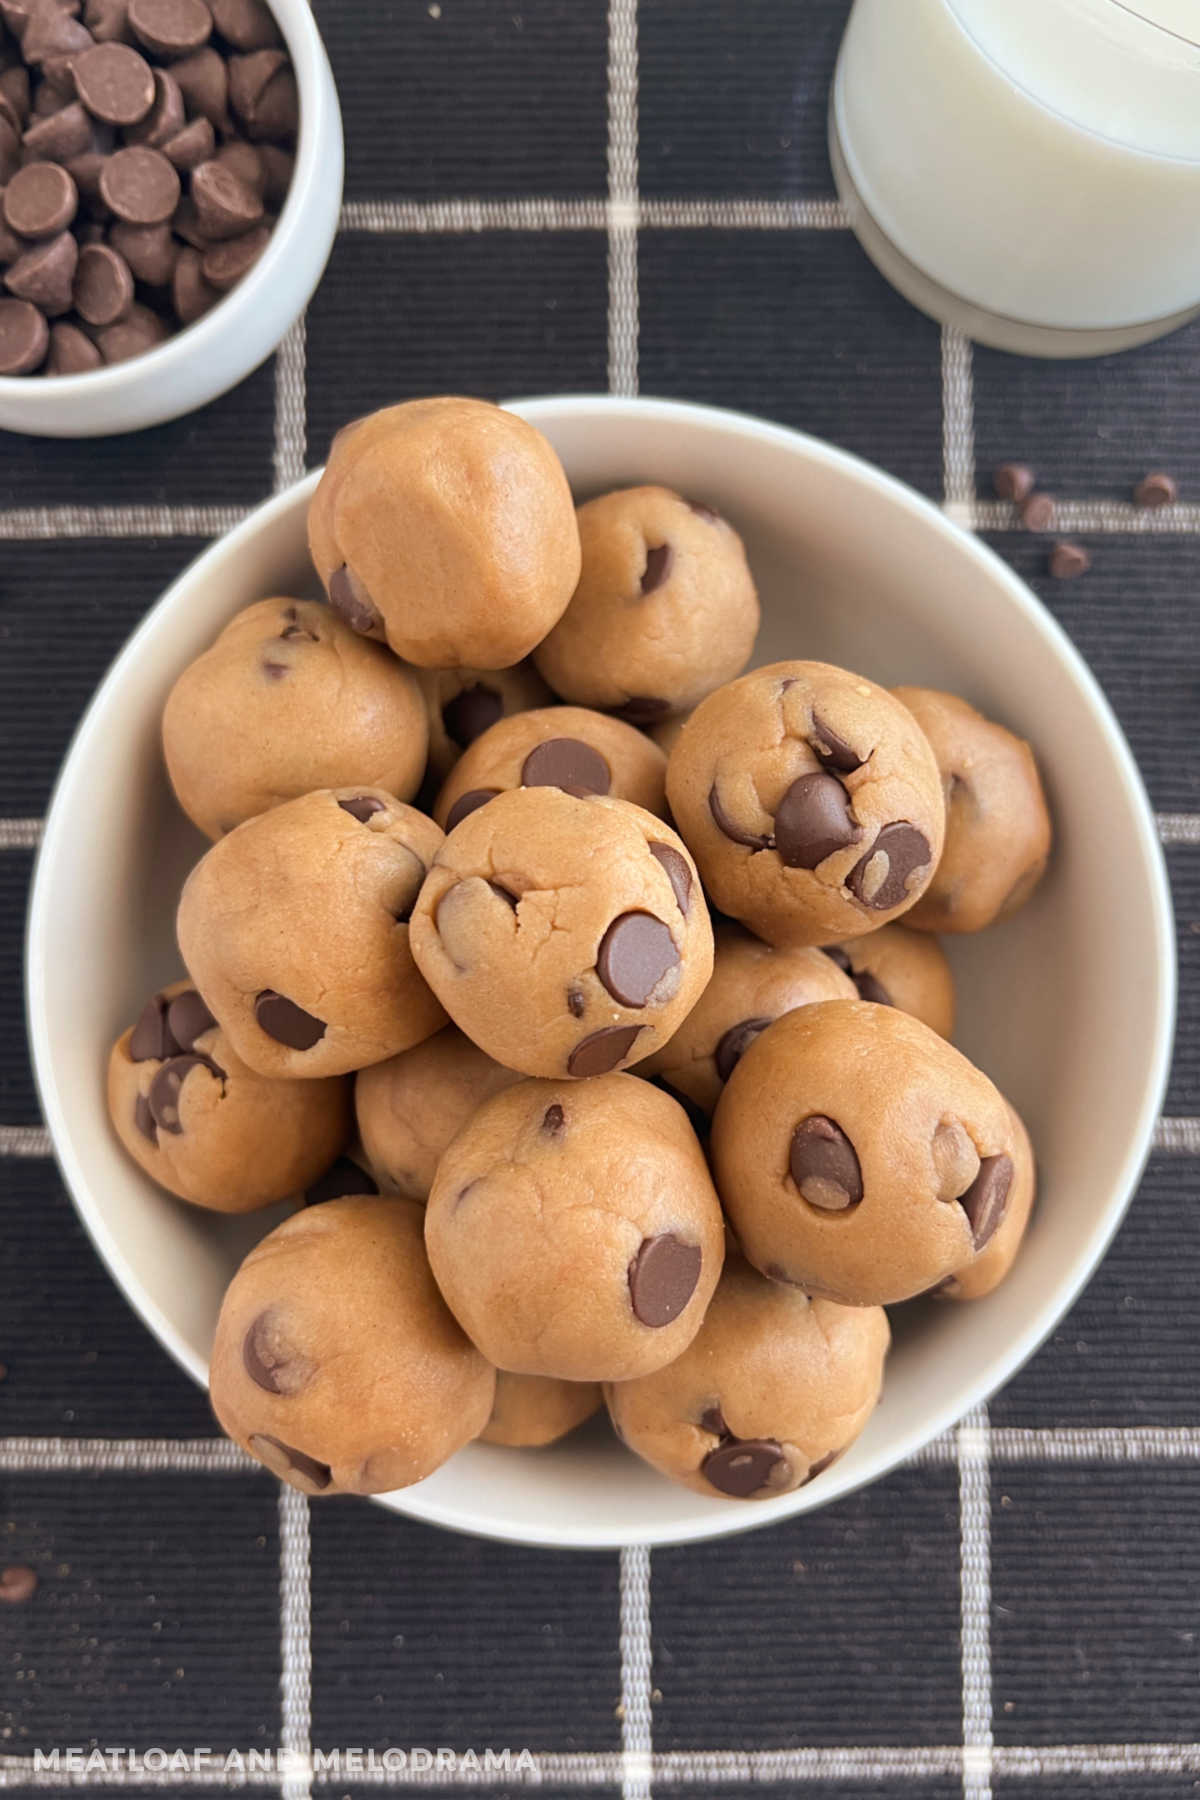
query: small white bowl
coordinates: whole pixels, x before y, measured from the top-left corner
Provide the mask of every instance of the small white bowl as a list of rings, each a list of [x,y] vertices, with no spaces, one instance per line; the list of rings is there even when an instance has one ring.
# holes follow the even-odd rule
[[[814,439],[732,413],[652,400],[563,397],[514,404],[555,443],[578,495],[636,482],[661,481],[720,509],[743,534],[765,604],[759,658],[824,657],[889,683],[920,682],[961,692],[1036,744],[1059,832],[1051,871],[1031,904],[1000,929],[949,944],[960,988],[961,1046],[991,1074],[1029,1121],[1043,1186],[1032,1229],[1010,1281],[985,1301],[900,1308],[882,1404],[858,1444],[819,1482],[774,1501],[739,1504],[678,1489],[633,1459],[598,1425],[543,1453],[470,1445],[428,1481],[382,1502],[413,1517],[505,1540],[594,1548],[696,1540],[766,1524],[821,1505],[893,1468],[1003,1383],[1063,1316],[1096,1265],[1131,1196],[1148,1149],[1166,1077],[1173,1026],[1174,952],[1169,893],[1152,814],[1129,750],[1092,676],[1049,614],[999,558],[894,479]],[[265,595],[311,590],[303,522],[315,475],[258,510],[190,566],[145,619],[108,674],[75,737],[49,813],[32,896],[28,949],[28,1003],[32,1046],[46,1121],[80,1214],[119,1285],[162,1344],[201,1383],[224,1283],[263,1220],[224,1221],[169,1199],[129,1162],[110,1130],[103,1091],[106,1051],[152,990],[181,973],[172,935],[179,882],[203,846],[170,797],[159,748],[159,717],[172,680],[236,608]]]
[[[37,375],[0,378],[0,427],[28,435],[67,438],[106,436],[161,424],[205,405],[241,381],[269,356],[306,306],[321,277],[337,231],[342,197],[344,151],[338,98],[326,52],[307,0],[268,0],[292,60],[299,92],[299,126],[294,174],[285,204],[262,256],[237,286],[201,319],[141,356],[81,375],[47,378]]]

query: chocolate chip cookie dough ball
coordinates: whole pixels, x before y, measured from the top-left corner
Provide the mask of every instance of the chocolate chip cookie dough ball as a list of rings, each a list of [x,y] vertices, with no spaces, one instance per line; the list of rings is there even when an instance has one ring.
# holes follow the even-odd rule
[[[859,1435],[878,1401],[890,1335],[886,1314],[876,1306],[848,1307],[767,1281],[739,1258],[729,1259],[700,1331],[682,1355],[666,1369],[607,1388],[606,1396],[615,1429],[630,1449],[667,1477],[709,1497],[767,1500],[805,1485],[825,1471]]]
[[[422,1245],[422,1210],[405,1199],[348,1196],[298,1213],[263,1239],[239,1267],[221,1308],[211,1360],[210,1384],[213,1409],[227,1434],[284,1481],[308,1494],[387,1492],[422,1480],[486,1426],[494,1399],[494,1372],[462,1333],[440,1297]]]
[[[638,1071],[710,1117],[725,1083],[747,1046],[776,1018],[795,1007],[826,1000],[855,998],[857,992],[850,977],[823,951],[813,948],[775,949],[728,922],[716,928],[713,975],[701,998],[667,1045],[639,1066]]]
[[[602,1388],[596,1383],[564,1381],[546,1377],[497,1372],[495,1400],[491,1417],[481,1436],[481,1441],[511,1447],[542,1447],[559,1440],[600,1410],[603,1404]]]
[[[409,921],[422,881],[444,837],[434,822],[377,788],[314,791],[251,819],[211,847],[183,886],[176,931],[183,960],[240,1057],[263,1076],[316,1078],[362,1068],[421,1042],[445,1023],[445,1015],[415,967],[409,943]]]
[[[989,1079],[927,1027],[899,1010],[858,1001],[833,1001],[799,1009],[774,1022],[746,1051],[726,1086],[713,1119],[713,1172],[731,1223],[748,1259],[766,1275],[849,1304],[890,1304],[922,1293],[949,1275],[966,1271],[994,1237],[1012,1197],[1015,1134],[1008,1107]]]
[[[950,966],[936,939],[931,934],[914,932],[901,925],[891,925],[838,946],[827,946],[825,954],[849,975],[861,1000],[893,1006],[916,1017],[944,1038],[952,1036],[955,1016],[955,988]]]
[[[208,1209],[229,1213],[247,1212],[289,1196],[322,1177],[347,1142],[351,1125],[349,1085],[341,1078],[306,1083],[264,1079],[241,1060],[190,982],[181,980],[150,997],[133,1027],[121,1035],[110,1055],[107,1085],[109,1112],[121,1143],[144,1171],[174,1195]]]
[[[430,773],[440,784],[465,750],[500,720],[532,708],[552,705],[554,697],[529,660],[510,668],[491,671],[467,669],[423,669],[415,673],[426,705],[429,729],[428,765]]]
[[[706,986],[712,967],[712,932],[698,877],[682,842],[662,821],[623,801],[541,787],[513,789],[467,816],[448,837],[433,862],[412,918],[411,943],[417,966],[455,1023],[495,1060],[528,1075],[590,1077],[639,1061],[668,1041]]]
[[[993,1291],[1008,1275],[1016,1259],[1028,1226],[1036,1196],[1036,1164],[1032,1145],[1022,1120],[1010,1103],[1009,1112],[1013,1130],[1012,1158],[1013,1176],[1008,1202],[1000,1221],[987,1245],[964,1270],[946,1279],[934,1291],[938,1298],[953,1300],[978,1299]]]
[[[217,838],[243,820],[314,789],[360,782],[407,800],[416,792],[425,765],[428,737],[426,711],[414,677],[383,647],[356,636],[330,608],[310,602],[270,598],[244,609],[226,626],[212,646],[184,670],[169,695],[163,718],[163,746],[170,780],[183,811],[209,838]]]
[[[363,1148],[371,1165],[397,1194],[424,1202],[432,1185],[438,1161],[453,1137],[486,1099],[517,1082],[521,1077],[495,1062],[453,1026],[448,1026],[414,1047],[360,1072],[355,1081],[355,1107]]]
[[[683,1351],[698,1329],[720,1273],[724,1252],[724,1220],[705,1160],[682,1109],[666,1095],[634,1077],[614,1074],[586,1083],[525,1081],[486,1102],[441,1158],[426,1212],[426,1244],[439,1288],[469,1337],[497,1368],[583,1382],[628,1379],[663,1366]]]
[[[527,422],[483,401],[443,396],[384,409],[346,428],[336,436],[308,517],[310,553],[331,602],[356,632],[385,638],[397,654],[423,668],[508,669],[530,653],[563,614],[580,574],[579,535],[566,476],[549,442]]]
[[[648,737],[630,725],[587,708],[556,706],[519,713],[492,726],[459,759],[437,798],[433,815],[447,832],[498,793],[522,786],[578,790],[627,800],[660,817],[665,813],[666,756]]]
[[[945,809],[935,756],[909,712],[885,690],[857,675],[821,662],[782,662],[750,673],[712,695],[693,713],[669,758],[667,788],[670,807],[716,906],[774,944],[834,944],[873,931],[911,908],[929,884],[942,851]]]
[[[905,922],[920,931],[975,932],[1017,911],[1030,898],[1045,870],[1051,848],[1052,828],[1036,762],[1028,744],[956,696],[931,689],[904,687],[893,690],[896,698],[911,712],[932,747],[946,795],[946,844],[934,877]]]
[[[583,567],[568,609],[534,654],[537,667],[553,689],[566,700],[615,712],[633,724],[645,725],[686,709],[746,667],[760,623],[758,599],[740,538],[731,526],[707,508],[694,506],[667,488],[648,486],[617,491],[585,503],[577,512]]]

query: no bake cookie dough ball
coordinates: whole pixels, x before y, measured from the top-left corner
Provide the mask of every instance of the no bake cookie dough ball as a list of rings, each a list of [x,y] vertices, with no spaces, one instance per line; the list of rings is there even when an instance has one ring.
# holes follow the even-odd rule
[[[681,1353],[698,1329],[720,1273],[724,1252],[724,1222],[705,1160],[682,1109],[666,1095],[634,1077],[613,1074],[586,1083],[525,1081],[487,1101],[442,1156],[426,1211],[426,1244],[439,1287],[465,1331],[497,1368],[576,1381],[624,1380],[662,1366]]]
[[[706,507],[694,506],[667,488],[648,486],[617,491],[588,502],[577,511],[583,568],[569,607],[534,654],[538,669],[564,700],[613,711],[633,724],[648,724],[689,707],[743,669],[752,651],[759,623],[758,599],[739,536],[727,523]]]
[[[807,1484],[828,1468],[859,1434],[878,1401],[890,1334],[886,1315],[879,1306],[848,1307],[767,1281],[739,1258],[729,1259],[698,1336],[673,1364],[652,1374],[607,1387],[606,1396],[615,1429],[630,1449],[667,1477],[705,1495],[767,1500]]]
[[[623,801],[541,787],[503,793],[459,823],[436,855],[412,917],[411,942],[418,967],[454,1022],[496,1061],[530,1075],[583,1077],[600,1074],[650,1055],[674,1033],[706,985],[712,968],[712,932],[698,877],[682,842],[662,821]]]
[[[665,810],[666,755],[641,732],[619,720],[586,708],[559,706],[522,712],[493,725],[461,756],[439,794],[433,810],[437,822],[447,831],[498,793],[522,786],[546,786],[576,789],[626,800],[661,817]]]
[[[1029,745],[1002,726],[992,722],[959,697],[932,689],[904,687],[893,690],[896,698],[911,712],[931,746],[946,793],[946,843],[935,874],[919,902],[906,917],[906,924],[923,931],[975,932],[1018,910],[1030,898],[1044,872],[1051,848],[1051,823],[1035,759]]]
[[[454,1136],[485,1100],[520,1080],[520,1076],[498,1064],[451,1025],[410,1049],[361,1071],[355,1080],[355,1107],[362,1144],[371,1165],[396,1193],[424,1202],[431,1187],[439,1158]]]
[[[381,646],[357,636],[330,608],[310,602],[270,598],[244,609],[226,626],[212,646],[185,669],[168,697],[163,719],[163,744],[169,777],[182,809],[207,836],[216,839],[242,821],[312,789],[358,782],[383,788],[405,801],[415,793],[425,765],[428,736],[426,713],[414,676]]]
[[[121,1143],[145,1172],[175,1195],[211,1210],[238,1214],[281,1200],[320,1178],[347,1142],[351,1125],[349,1083],[339,1077],[314,1083],[265,1079],[244,1064],[189,981],[178,981],[150,998],[134,1026],[121,1035],[110,1055],[107,1087],[110,1116]]]
[[[497,1372],[496,1393],[491,1418],[481,1434],[481,1441],[511,1447],[541,1447],[558,1441],[600,1410],[603,1404],[602,1388],[595,1383],[565,1381],[547,1377]]]
[[[1009,1110],[1013,1131],[1011,1151],[1014,1172],[1008,1202],[1000,1222],[986,1247],[960,1272],[942,1282],[934,1291],[939,1298],[951,1300],[980,1299],[1000,1285],[1012,1268],[1026,1233],[1036,1196],[1036,1164],[1031,1142],[1023,1122],[1010,1103]]]
[[[824,1000],[856,998],[856,990],[850,977],[822,951],[814,948],[775,949],[728,922],[716,928],[713,975],[700,999],[667,1045],[639,1066],[638,1073],[651,1078],[710,1117],[726,1080],[749,1043],[776,1018],[795,1007]]]
[[[434,822],[377,788],[314,791],[246,822],[207,851],[184,885],[176,931],[185,964],[241,1058],[264,1076],[318,1077],[358,1069],[416,1044],[445,1024],[445,1015],[417,971],[409,946],[409,920],[421,883],[444,837]]]
[[[553,704],[554,697],[529,660],[512,668],[489,671],[469,669],[423,669],[415,672],[426,705],[429,733],[428,765],[431,776],[440,784],[463,752],[496,722],[520,712]]]
[[[227,1293],[218,1321],[210,1372],[211,1403],[225,1432],[284,1481],[308,1494],[386,1492],[422,1480],[486,1426],[494,1398],[494,1372],[457,1327],[434,1284],[422,1243],[423,1211],[409,1200],[375,1197],[346,1197],[297,1213],[265,1238],[242,1263]]]
[[[527,422],[486,402],[458,397],[421,399],[373,413],[337,434],[308,515],[311,558],[334,606],[357,632],[384,637],[397,654],[423,668],[510,669],[537,645],[565,610],[580,573],[579,535],[566,476],[549,442]]]
[[[988,1078],[925,1025],[897,1009],[856,1001],[833,1001],[788,1012],[750,1045],[727,1083],[713,1119],[713,1170],[731,1224],[748,1259],[766,1275],[849,1304],[887,1304],[907,1299],[968,1268],[997,1232],[1012,1196],[1015,1134],[1008,1106]]]
[[[696,709],[670,755],[667,782],[669,804],[716,906],[774,944],[833,944],[865,934],[908,911],[929,884],[942,850],[945,807],[933,752],[909,712],[880,686],[823,662],[785,662],[754,671],[713,694]]]
[[[949,962],[932,934],[914,932],[901,925],[890,925],[839,946],[828,946],[825,953],[848,973],[860,998],[878,1004],[891,1005],[918,1018],[944,1038],[952,1036],[955,1016],[955,989]]]

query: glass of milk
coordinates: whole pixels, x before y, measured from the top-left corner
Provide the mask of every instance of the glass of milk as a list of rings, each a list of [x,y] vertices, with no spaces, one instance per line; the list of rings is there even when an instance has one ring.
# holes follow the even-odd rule
[[[918,307],[987,344],[1030,355],[1083,356],[1115,351],[1159,337],[1200,313],[1200,0],[855,0],[842,43],[830,100],[830,147],[837,187],[860,242],[888,280]]]

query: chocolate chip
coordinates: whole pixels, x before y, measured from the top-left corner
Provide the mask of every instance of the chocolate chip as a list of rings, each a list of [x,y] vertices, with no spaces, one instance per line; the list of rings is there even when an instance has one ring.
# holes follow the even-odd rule
[[[895,1004],[888,990],[870,971],[865,970],[851,973],[860,997],[864,1001],[891,1007]]]
[[[724,1437],[733,1435],[729,1431],[719,1403],[715,1403],[704,1410],[699,1420],[701,1428],[719,1437]]]
[[[1015,1167],[1006,1153],[981,1159],[978,1173],[971,1185],[958,1199],[971,1226],[976,1251],[982,1250],[992,1237],[1003,1219],[1006,1210]]]
[[[1055,510],[1055,502],[1052,496],[1046,493],[1034,492],[1025,498],[1020,507],[1020,520],[1027,529],[1037,532],[1047,530],[1053,522]]]
[[[521,784],[526,787],[551,787],[607,795],[611,788],[611,769],[606,759],[589,744],[577,738],[559,737],[547,740],[535,747],[524,760],[521,773]]]
[[[151,1084],[147,1097],[150,1113],[157,1127],[174,1135],[182,1134],[183,1128],[179,1114],[180,1093],[185,1080],[194,1068],[203,1067],[219,1079],[224,1079],[224,1071],[209,1057],[194,1052],[171,1057],[157,1072]]]
[[[57,88],[70,90],[72,63],[79,55],[93,47],[92,34],[71,15],[77,8],[68,10],[52,0],[37,7],[22,38],[21,55],[26,64],[40,65],[44,77]]]
[[[181,190],[178,172],[161,151],[142,145],[133,145],[115,152],[105,164],[100,176],[100,194],[117,218],[133,224],[154,225],[170,219],[179,203]],[[197,177],[193,176],[193,194]]]
[[[78,193],[74,182],[65,169],[52,162],[34,161],[15,174],[4,192],[4,217],[11,229],[23,237],[42,238],[62,232],[74,218],[78,204]]]
[[[853,974],[851,962],[845,950],[839,946],[826,946],[823,952],[839,969],[848,974]]]
[[[883,827],[872,846],[849,873],[845,883],[855,897],[874,911],[888,910],[902,903],[908,896],[908,881],[913,874],[929,865],[931,858],[930,845],[922,832],[908,822],[894,822]]]
[[[28,158],[56,163],[65,163],[92,147],[93,121],[80,102],[75,101],[45,118],[39,119],[25,131],[22,140]]]
[[[343,1156],[336,1159],[327,1171],[304,1191],[303,1201],[306,1208],[347,1196],[376,1195],[380,1191],[374,1178],[350,1158]]]
[[[544,1113],[540,1130],[545,1134],[551,1136],[556,1136],[562,1133],[565,1128],[565,1117],[563,1107],[558,1104],[552,1104]]]
[[[681,911],[686,918],[689,911],[692,885],[691,871],[684,856],[673,847],[662,842],[650,841],[647,846],[650,852],[663,868],[669,879]]]
[[[674,555],[672,547],[668,544],[647,547],[645,567],[641,579],[641,595],[646,596],[665,583],[669,577]]]
[[[378,813],[386,810],[385,804],[374,796],[364,794],[337,801],[339,808],[349,814],[362,824]]]
[[[1175,503],[1178,497],[1177,483],[1171,475],[1163,471],[1154,471],[1146,475],[1138,482],[1133,491],[1134,505],[1146,509],[1157,509]]]
[[[198,1038],[216,1026],[216,1021],[196,989],[188,989],[175,996],[167,1006],[165,1023],[167,1032],[180,1050],[191,1050]]]
[[[128,45],[113,41],[94,45],[76,58],[73,67],[74,83],[80,99],[91,114],[106,123],[118,126],[134,125],[147,116],[154,103],[155,87],[153,71],[143,57]]]
[[[329,603],[351,628],[363,636],[382,625],[381,616],[358,579],[345,565],[331,574],[328,584]]]
[[[201,0],[129,0],[128,21],[134,32],[147,49],[162,57],[180,57],[199,49],[206,43],[211,33],[213,21],[208,6]]]
[[[185,247],[178,253],[171,279],[173,305],[180,322],[186,327],[208,312],[221,297],[220,292],[206,281],[203,274],[203,254],[193,247]]]
[[[279,1315],[277,1309],[269,1308],[258,1315],[250,1325],[243,1339],[243,1363],[246,1374],[254,1384],[268,1393],[290,1395],[304,1385],[309,1371],[307,1361],[290,1355],[280,1347]]]
[[[757,850],[770,848],[775,840],[771,836],[746,832],[736,825],[725,810],[718,795],[715,782],[710,790],[708,803],[711,815],[719,830],[732,841]]]
[[[586,1009],[586,1003],[584,994],[579,988],[572,986],[567,989],[567,1001],[568,1009],[574,1017],[579,1018],[583,1016]]]
[[[702,1473],[715,1490],[730,1497],[748,1498],[768,1488],[783,1489],[791,1470],[778,1442],[770,1439],[732,1439],[709,1452],[700,1465]]]
[[[294,155],[289,151],[272,143],[261,143],[256,147],[264,173],[264,200],[268,206],[277,209],[281,207],[289,190],[294,168]]]
[[[19,129],[29,118],[31,96],[29,72],[23,65],[17,63],[0,71],[0,91],[15,113]]]
[[[218,130],[227,128],[228,78],[225,61],[211,46],[207,46],[171,64],[170,72],[182,90],[189,113],[202,115]]]
[[[135,280],[154,287],[166,287],[171,284],[180,251],[168,223],[143,226],[118,221],[109,229],[108,240],[110,247],[123,258]]]
[[[291,1000],[273,990],[268,989],[260,992],[255,999],[255,1017],[260,1028],[267,1036],[293,1050],[305,1051],[311,1048],[323,1038],[327,1028],[326,1023],[303,1009]]]
[[[68,323],[58,322],[50,329],[49,347],[42,373],[49,377],[74,375],[89,372],[103,365],[100,353],[90,339],[78,328]]]
[[[43,362],[49,342],[49,331],[45,317],[31,303],[21,300],[0,298],[0,375],[11,376],[29,373]]]
[[[790,1175],[804,1199],[822,1210],[843,1211],[859,1204],[863,1197],[863,1185],[858,1157],[848,1137],[831,1119],[822,1115],[813,1115],[801,1122],[794,1130],[789,1153]]]
[[[187,123],[182,92],[173,77],[166,71],[156,69],[154,73],[155,99],[150,111],[136,126],[127,127],[125,133],[126,142],[162,148],[182,131]]]
[[[812,772],[797,779],[786,790],[775,812],[775,845],[784,864],[792,868],[814,869],[827,857],[855,842],[861,833],[851,812],[846,789],[833,775]]]
[[[814,752],[825,767],[841,773],[851,773],[861,767],[866,759],[860,757],[847,741],[825,724],[814,711],[812,719],[812,734],[809,741]]]
[[[216,28],[232,47],[243,52],[272,47],[279,43],[279,32],[272,15],[262,0],[210,0],[210,8]]]
[[[754,1017],[744,1019],[729,1028],[722,1036],[718,1043],[714,1054],[717,1071],[722,1082],[727,1082],[733,1070],[749,1046],[773,1021],[770,1017]]]
[[[611,710],[614,716],[636,726],[642,726],[654,723],[668,716],[672,710],[671,702],[663,698],[644,696],[631,696],[627,701]]]
[[[992,477],[993,487],[998,498],[1020,504],[1032,493],[1035,482],[1034,471],[1026,464],[1010,462],[995,467]]]
[[[102,327],[114,323],[128,312],[134,302],[134,283],[132,271],[120,253],[106,245],[92,245],[84,248],[79,254],[74,287],[75,308],[83,319],[94,326]]]
[[[132,1061],[163,1060],[178,1053],[184,1047],[173,1037],[169,1022],[169,1002],[163,994],[155,994],[145,1005],[132,1031],[129,1044],[129,1054]]]
[[[299,113],[298,87],[290,67],[282,66],[260,90],[253,104],[253,111],[240,113],[248,135],[256,140],[289,141],[294,138],[298,125]],[[231,66],[230,83],[231,101],[234,97],[236,84]],[[269,50],[253,53],[264,58],[280,54]]]
[[[501,694],[479,682],[463,689],[442,708],[442,720],[447,736],[461,748],[466,748],[502,717],[504,708]]]
[[[655,1329],[668,1325],[680,1315],[693,1295],[701,1273],[702,1253],[699,1245],[687,1244],[674,1234],[665,1233],[644,1239],[629,1267],[628,1278],[633,1312],[640,1322]]]
[[[128,0],[87,0],[84,16],[85,23],[96,42],[122,41],[127,43],[130,35],[128,25]]]
[[[96,341],[106,363],[115,364],[146,353],[165,340],[168,334],[167,326],[161,318],[146,307],[135,303],[126,318],[98,332]]]
[[[254,1434],[248,1440],[250,1451],[274,1473],[284,1479],[290,1473],[298,1476],[318,1491],[328,1488],[332,1480],[332,1472],[328,1465],[268,1434]]]
[[[177,169],[190,172],[202,163],[212,158],[217,147],[213,125],[207,118],[198,117],[193,119],[176,134],[162,145],[163,152]]]
[[[627,1056],[642,1028],[638,1026],[610,1026],[593,1033],[579,1041],[572,1050],[568,1059],[567,1072],[574,1077],[591,1077],[611,1071]]]
[[[134,1123],[139,1132],[153,1143],[157,1143],[157,1127],[146,1096],[139,1094],[135,1098],[134,1115]]]
[[[643,1007],[667,977],[680,966],[680,957],[669,928],[651,913],[632,911],[621,915],[609,925],[600,944],[596,966],[599,977],[607,991],[623,1006]]]
[[[47,318],[55,318],[71,309],[73,285],[79,254],[75,238],[65,230],[57,236],[34,245],[9,267],[4,277],[5,284],[14,296],[37,306]]]
[[[190,193],[200,225],[209,238],[220,240],[240,235],[262,219],[264,209],[260,196],[227,166],[214,159],[195,168],[191,175]]]
[[[456,800],[447,815],[445,828],[447,833],[451,832],[462,820],[494,798],[502,790],[493,788],[468,790]]]
[[[20,1565],[11,1565],[0,1570],[0,1603],[11,1604],[23,1604],[31,1599],[38,1585],[38,1579],[34,1569]]]
[[[1092,560],[1089,552],[1081,545],[1067,541],[1059,541],[1053,545],[1048,560],[1048,571],[1054,579],[1069,580],[1080,577],[1090,569]]]

